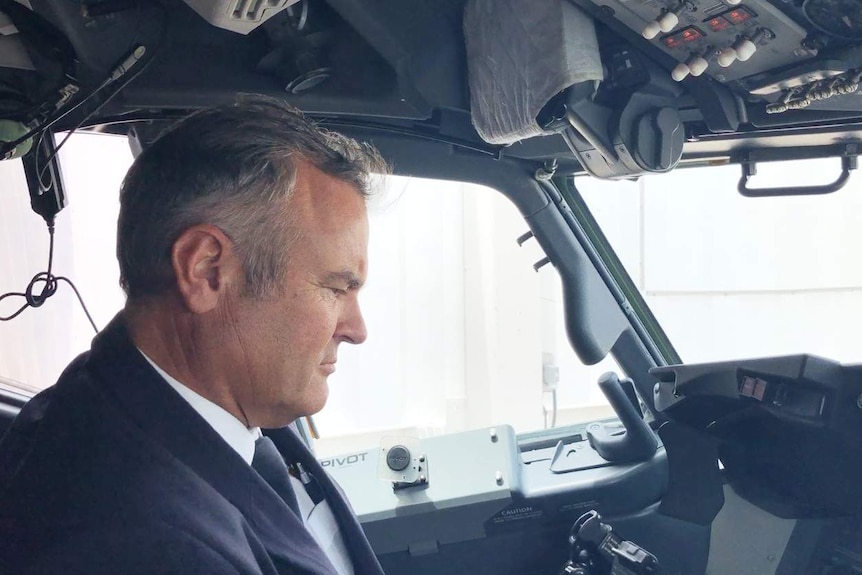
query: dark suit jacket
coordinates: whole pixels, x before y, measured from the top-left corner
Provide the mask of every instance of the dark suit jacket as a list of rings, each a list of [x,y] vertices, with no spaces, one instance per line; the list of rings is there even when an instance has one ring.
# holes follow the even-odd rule
[[[78,357],[65,371],[56,385],[37,395],[23,409],[0,444],[0,570],[1,574],[102,575],[139,574],[301,574],[334,575],[334,568],[296,516],[234,450],[151,368],[129,339],[121,314],[94,340],[91,351]],[[382,575],[382,570],[346,500],[303,443],[288,429],[266,431],[283,453],[300,462],[318,478],[342,531],[357,575]]]

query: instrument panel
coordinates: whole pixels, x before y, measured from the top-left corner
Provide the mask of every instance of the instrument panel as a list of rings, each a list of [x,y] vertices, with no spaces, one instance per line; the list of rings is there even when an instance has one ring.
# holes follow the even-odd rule
[[[767,114],[778,114],[815,105],[815,109],[860,109],[862,102],[845,97],[855,93],[862,78],[862,57],[851,49],[862,39],[862,4],[856,0],[807,0],[800,2],[757,0],[583,0],[592,5],[598,18],[606,23],[624,26],[669,58],[666,63],[674,81],[681,82],[702,76],[708,77],[729,87],[747,102],[762,103]],[[822,102],[836,98],[827,105]]]
[[[828,517],[836,515],[862,514],[862,391],[862,365],[845,365],[820,357],[800,354],[770,358],[658,367],[650,370],[657,381],[654,390],[655,407],[670,419],[686,425],[714,438],[718,444],[718,456],[724,467],[724,476],[739,494],[759,507],[783,517]]]
[[[721,82],[735,80],[784,66],[796,64],[817,56],[817,50],[803,45],[808,31],[766,1],[749,0],[741,4],[735,0],[712,1],[686,0],[676,3],[663,3],[652,0],[593,0],[605,11],[679,62],[673,73],[673,79],[681,81],[690,75],[695,76],[706,74]]]

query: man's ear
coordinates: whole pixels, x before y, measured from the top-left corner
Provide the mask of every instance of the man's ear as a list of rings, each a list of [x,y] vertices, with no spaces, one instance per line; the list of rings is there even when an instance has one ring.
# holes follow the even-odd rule
[[[237,273],[241,273],[241,267],[235,253],[232,242],[218,227],[207,224],[201,224],[189,228],[182,232],[172,246],[171,261],[175,276],[178,290],[187,309],[193,313],[200,314],[208,312],[215,308],[231,284],[236,282]]]

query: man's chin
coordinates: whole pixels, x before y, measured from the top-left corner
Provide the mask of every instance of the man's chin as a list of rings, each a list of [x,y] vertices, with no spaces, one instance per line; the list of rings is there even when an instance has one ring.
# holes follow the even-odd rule
[[[326,376],[314,378],[311,387],[304,403],[303,415],[313,415],[319,412],[325,407],[329,393],[329,388]]]

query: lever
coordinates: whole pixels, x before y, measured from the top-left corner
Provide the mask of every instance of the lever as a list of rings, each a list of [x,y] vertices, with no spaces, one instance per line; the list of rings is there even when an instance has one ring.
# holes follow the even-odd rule
[[[753,40],[742,36],[738,41],[733,44],[736,54],[738,60],[743,62],[748,60],[757,51],[757,46]]]
[[[688,1],[684,0],[670,10],[665,9],[657,18],[646,25],[642,31],[642,36],[648,40],[652,40],[662,32],[666,33],[670,32],[678,25],[680,20],[679,15],[686,10],[691,11],[696,11],[695,5]]]
[[[607,372],[599,378],[599,386],[611,405],[622,424],[623,429],[607,429],[602,423],[592,423],[587,426],[587,435],[590,444],[601,457],[610,462],[642,461],[652,456],[656,451],[658,444],[653,432],[638,413],[624,390],[617,374],[613,372]]]
[[[707,59],[702,55],[694,52],[686,61],[678,64],[672,71],[671,76],[674,81],[680,82],[690,75],[696,77],[702,75],[708,67],[709,63]]]
[[[721,49],[717,58],[717,63],[722,67],[728,67],[734,63],[738,59],[738,55],[736,50],[731,46]]]
[[[740,37],[733,45],[738,59],[744,62],[751,58],[757,50],[760,43],[765,39],[771,39],[776,36],[772,31],[766,28],[759,28],[750,38],[745,36]]]
[[[695,55],[686,62],[690,70],[691,75],[697,77],[701,75],[705,72],[708,67],[709,63],[707,59],[702,55]]]
[[[724,48],[719,52],[717,60],[719,65],[723,67],[729,67],[737,60],[744,62],[750,59],[758,49],[758,45],[765,39],[771,39],[775,38],[775,34],[770,30],[766,28],[759,28],[751,37],[743,36],[738,37],[732,45]]]

